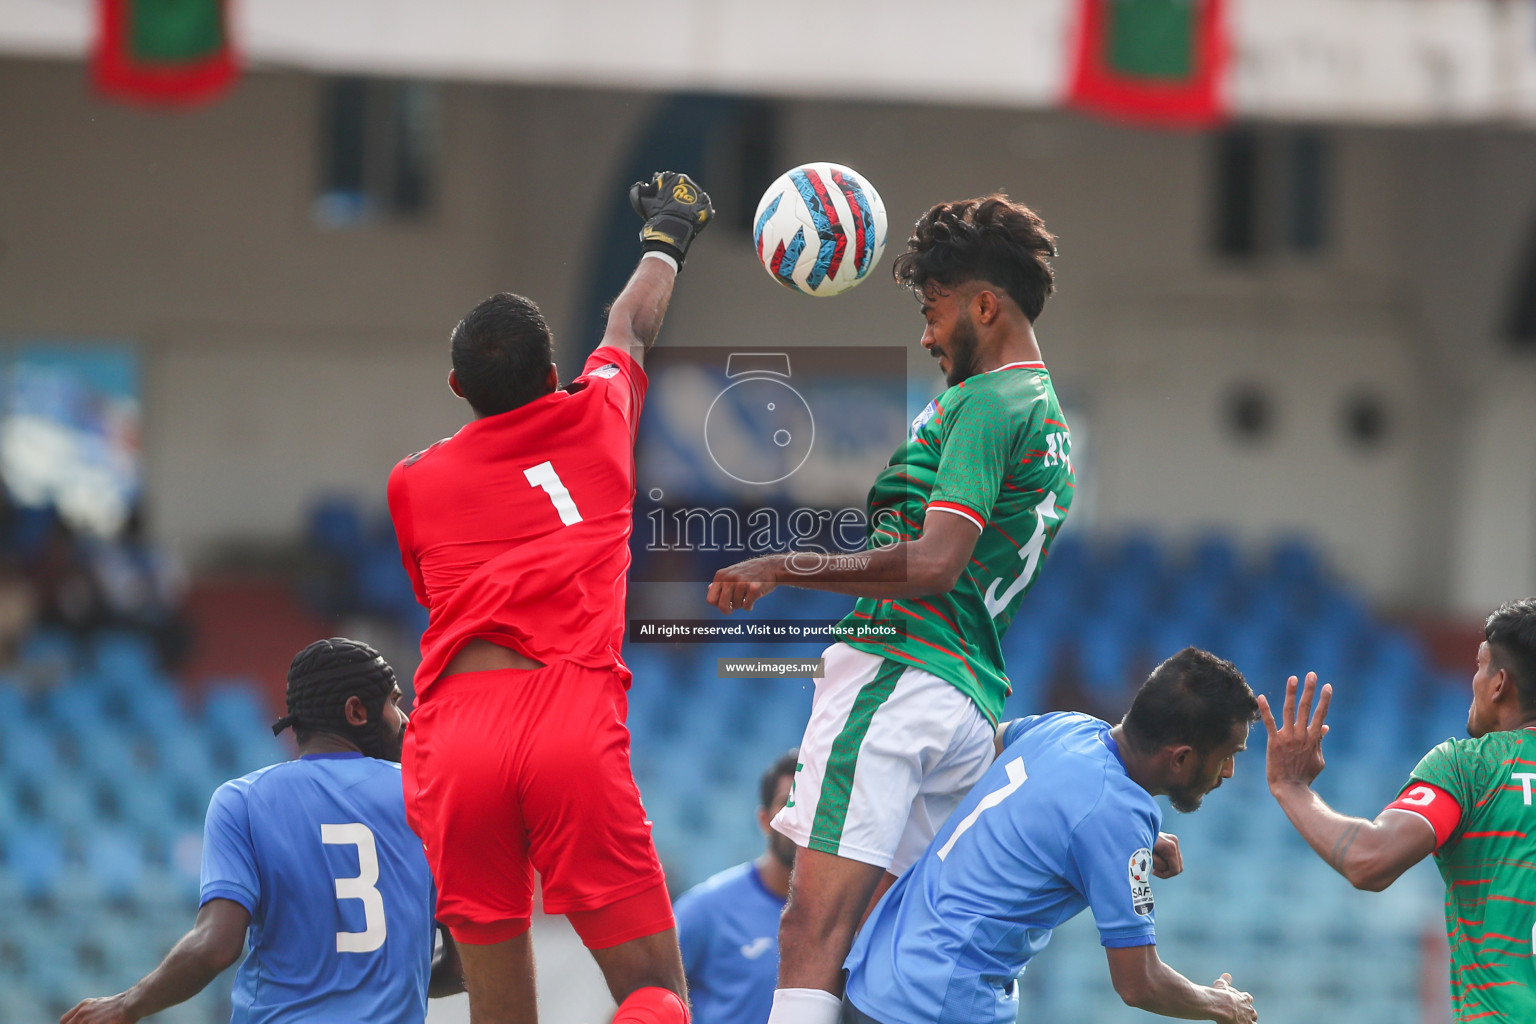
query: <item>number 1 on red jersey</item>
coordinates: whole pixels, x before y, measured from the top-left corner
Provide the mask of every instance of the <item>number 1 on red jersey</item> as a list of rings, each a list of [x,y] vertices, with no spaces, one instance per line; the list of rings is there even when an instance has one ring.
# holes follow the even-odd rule
[[[582,521],[582,517],[566,487],[549,460],[524,470],[525,476],[531,485],[542,489],[547,494],[564,525],[571,525]]]

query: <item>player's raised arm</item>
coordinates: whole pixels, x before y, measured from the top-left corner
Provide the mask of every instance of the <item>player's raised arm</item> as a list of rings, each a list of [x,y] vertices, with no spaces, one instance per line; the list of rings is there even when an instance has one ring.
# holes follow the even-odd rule
[[[1435,827],[1425,818],[1404,808],[1388,807],[1374,821],[1338,814],[1310,786],[1325,765],[1320,745],[1329,728],[1325,721],[1332,690],[1326,684],[1317,695],[1316,711],[1312,707],[1318,677],[1308,672],[1298,703],[1296,676],[1289,679],[1278,725],[1265,696],[1257,697],[1268,736],[1266,771],[1270,790],[1296,829],[1320,857],[1359,889],[1382,891],[1412,866],[1434,851],[1438,842]]]
[[[640,233],[644,254],[630,280],[612,305],[603,344],[624,349],[642,366],[644,355],[655,342],[672,293],[674,282],[694,238],[707,226],[715,213],[709,196],[684,173],[659,171],[649,182],[636,182],[629,191],[631,204],[646,223]]]

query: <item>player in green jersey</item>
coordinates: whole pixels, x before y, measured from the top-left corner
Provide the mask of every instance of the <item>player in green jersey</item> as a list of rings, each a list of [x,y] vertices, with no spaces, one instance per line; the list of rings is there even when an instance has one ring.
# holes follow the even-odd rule
[[[1009,688],[999,642],[1071,505],[1073,481],[1068,430],[1032,328],[1053,285],[1054,238],[1033,211],[998,195],[935,206],[918,221],[893,274],[918,297],[926,326],[920,342],[938,361],[950,387],[926,408],[870,490],[866,550],[838,559],[790,554],[753,559],[718,571],[707,598],[725,613],[748,608],[779,584],[840,592],[860,598],[845,624],[855,630],[847,640],[828,649],[804,737],[792,798],[772,824],[799,847],[789,903],[781,922],[779,987],[768,1024],[830,1024],[839,1016],[843,961],[871,900],[922,853],[940,825],[992,762],[997,721]]]
[[[1536,820],[1532,786],[1536,781],[1536,598],[1505,604],[1489,616],[1477,655],[1467,727],[1471,739],[1445,741],[1424,756],[1397,797],[1374,821],[1339,815],[1309,788],[1324,766],[1321,745],[1332,687],[1324,685],[1309,716],[1317,678],[1309,673],[1297,704],[1295,676],[1289,680],[1279,728],[1264,697],[1260,708],[1269,734],[1267,772],[1270,789],[1295,827],[1319,855],[1358,888],[1379,892],[1431,852],[1446,884],[1445,914],[1451,949],[1451,988],[1455,1020],[1508,1024],[1536,1022]]]

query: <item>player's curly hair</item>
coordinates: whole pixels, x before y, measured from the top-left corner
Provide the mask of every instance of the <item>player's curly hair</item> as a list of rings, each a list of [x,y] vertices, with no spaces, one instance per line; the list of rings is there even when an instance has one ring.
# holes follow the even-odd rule
[[[896,281],[920,294],[929,283],[947,286],[982,280],[1003,289],[1032,323],[1040,316],[1046,297],[1054,291],[1054,275],[1049,259],[1057,255],[1056,240],[1036,213],[999,192],[985,197],[935,205],[916,222],[905,251],[894,260],[893,275]]]
[[[367,754],[375,746],[382,721],[384,706],[396,687],[396,677],[392,668],[375,649],[364,643],[344,638],[330,638],[311,643],[293,658],[287,676],[286,700],[288,713],[272,725],[274,736],[291,726],[301,743],[317,732],[336,734],[353,742]],[[368,726],[356,726],[346,720],[345,705],[351,696],[357,696],[368,711]]]
[[[476,305],[454,328],[450,341],[452,366],[465,399],[479,416],[493,416],[516,409],[548,393],[547,378],[552,362],[552,334],[538,305],[526,297],[510,293],[498,293]]]
[[[1149,751],[1170,745],[1189,745],[1204,756],[1228,741],[1236,724],[1250,724],[1259,718],[1258,702],[1240,670],[1230,662],[1195,647],[1187,647],[1155,667],[1136,694],[1121,724],[1136,748]]]
[[[1488,616],[1485,625],[1485,636],[1493,663],[1499,668],[1509,672],[1515,684],[1521,709],[1536,710],[1536,598],[1525,598],[1505,603]]]

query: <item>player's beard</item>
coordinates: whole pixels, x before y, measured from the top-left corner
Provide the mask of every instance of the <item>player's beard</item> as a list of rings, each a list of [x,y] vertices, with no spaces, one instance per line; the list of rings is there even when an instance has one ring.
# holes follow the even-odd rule
[[[977,373],[976,363],[979,339],[974,323],[968,313],[956,320],[949,338],[944,346],[944,351],[951,363],[946,379],[947,386],[954,387]]]
[[[391,736],[381,716],[381,720],[357,728],[353,738],[359,749],[364,755],[397,763],[402,760],[405,725]]]

